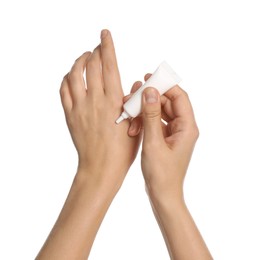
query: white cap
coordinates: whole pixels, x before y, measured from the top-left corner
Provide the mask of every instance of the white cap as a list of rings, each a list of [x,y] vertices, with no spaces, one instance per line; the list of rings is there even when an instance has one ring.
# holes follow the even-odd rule
[[[118,124],[125,119],[126,119],[130,117],[129,114],[125,111],[123,111],[119,118],[115,121],[116,123],[117,124]]]

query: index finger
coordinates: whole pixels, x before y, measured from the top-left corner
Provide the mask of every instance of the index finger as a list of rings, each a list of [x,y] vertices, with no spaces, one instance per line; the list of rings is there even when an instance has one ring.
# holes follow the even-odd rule
[[[102,66],[102,70],[104,82],[104,86],[106,94],[108,93],[113,96],[114,95],[121,96],[122,98],[123,94],[123,91],[121,86],[121,82],[120,78],[114,46],[112,38],[110,31],[106,30],[102,30],[101,35],[101,44]]]

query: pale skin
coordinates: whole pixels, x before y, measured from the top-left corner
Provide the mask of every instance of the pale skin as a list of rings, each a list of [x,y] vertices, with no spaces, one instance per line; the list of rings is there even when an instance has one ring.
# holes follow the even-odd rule
[[[101,36],[101,44],[92,52],[87,52],[77,59],[69,73],[64,77],[60,90],[61,99],[70,133],[78,154],[78,163],[77,172],[63,208],[51,232],[36,259],[41,260],[88,259],[91,248],[101,223],[113,199],[120,188],[129,169],[135,158],[143,135],[142,152],[142,170],[145,181],[147,193],[170,255],[171,259],[192,260],[213,259],[185,204],[183,193],[183,183],[194,146],[198,137],[198,130],[190,101],[187,94],[178,86],[173,87],[164,95],[160,97],[155,88],[147,88],[143,94],[143,113],[138,117],[132,120],[125,120],[118,125],[114,123],[122,111],[123,102],[129,99],[131,95],[124,97],[111,33],[107,30],[103,30]],[[131,93],[141,86],[142,82],[136,82],[131,89]],[[83,76],[84,70],[86,75],[84,81]],[[147,73],[145,80],[151,75]],[[162,117],[165,122],[160,121]]]

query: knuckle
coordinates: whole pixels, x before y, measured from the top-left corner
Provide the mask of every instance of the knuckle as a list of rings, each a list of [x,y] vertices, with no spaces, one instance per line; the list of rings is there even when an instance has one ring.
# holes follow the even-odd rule
[[[199,128],[197,126],[194,132],[196,140],[198,139],[200,135]]]
[[[122,100],[116,97],[116,99],[115,97],[112,101],[112,106],[116,109],[122,108],[123,107],[123,103]]]
[[[188,93],[178,85],[175,87],[177,88],[179,93],[187,97],[188,97]]]
[[[181,87],[179,85],[175,85],[172,89],[177,93],[180,94],[182,91]]]
[[[188,93],[178,85],[176,85],[173,87],[174,89],[177,97],[178,96],[182,95],[188,97]]]
[[[63,86],[61,86],[59,90],[59,93],[62,99],[64,97],[65,93]]]
[[[115,69],[115,65],[112,61],[108,60],[110,61],[105,61],[103,65],[104,69],[108,72],[111,72],[115,70],[116,68]]]
[[[73,128],[77,126],[81,126],[84,125],[87,120],[86,112],[85,114],[81,109],[76,107],[74,111],[73,109],[73,113],[68,116],[67,120],[69,127]]]
[[[182,90],[184,97],[185,95],[188,99],[189,98],[189,94],[184,90]]]
[[[64,79],[60,87],[59,92],[59,93],[62,99],[66,94],[67,86],[67,85],[66,81]]]
[[[80,73],[74,66],[68,75],[68,81],[70,82],[71,80],[71,82],[75,80],[79,77],[80,77]]]
[[[197,126],[198,125],[195,125],[191,128],[190,133],[191,135],[194,140],[197,140],[199,138],[200,132],[199,134],[199,130]]]
[[[98,67],[98,64],[95,59],[91,58],[91,60],[90,58],[87,64],[87,69],[91,69],[92,70]]]
[[[161,116],[161,111],[157,110],[152,110],[148,111],[149,110],[145,111],[144,110],[144,115],[145,113],[146,118],[151,119],[157,118]]]
[[[67,82],[68,76],[69,73],[68,73],[63,77],[62,82],[62,84],[60,85],[62,85]]]

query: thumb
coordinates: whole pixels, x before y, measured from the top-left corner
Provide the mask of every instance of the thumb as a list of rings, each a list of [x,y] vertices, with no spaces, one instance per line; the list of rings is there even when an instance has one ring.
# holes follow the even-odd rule
[[[160,95],[156,88],[148,87],[150,88],[147,88],[143,91],[142,104],[143,119],[144,133],[144,142],[147,143],[156,142],[164,140],[162,131],[161,122],[161,108]]]

